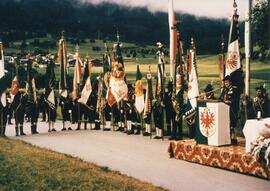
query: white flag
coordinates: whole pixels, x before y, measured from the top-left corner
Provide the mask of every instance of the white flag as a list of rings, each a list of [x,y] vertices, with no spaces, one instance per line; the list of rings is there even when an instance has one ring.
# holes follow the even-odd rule
[[[197,98],[199,95],[198,81],[197,72],[196,61],[195,54],[194,50],[190,50],[189,57],[189,73],[188,90],[188,98],[191,104],[193,109],[196,107],[197,107]]]
[[[87,102],[89,97],[92,92],[91,80],[90,76],[89,76],[86,81],[85,84],[85,85],[82,91],[81,96],[81,97],[78,101],[78,102],[86,105]]]
[[[72,94],[73,100],[77,99],[78,95],[77,96],[78,91],[78,87],[80,83],[81,68],[82,62],[80,58],[78,51],[76,54],[76,61],[74,70],[73,85],[73,90]]]

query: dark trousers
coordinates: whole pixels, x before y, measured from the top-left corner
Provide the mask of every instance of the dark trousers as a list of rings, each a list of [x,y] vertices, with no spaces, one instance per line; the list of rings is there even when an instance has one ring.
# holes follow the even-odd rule
[[[176,137],[177,130],[176,119],[175,121],[176,114],[175,112],[169,111],[167,109],[166,114],[166,120],[167,130],[167,134],[172,137]]]
[[[5,136],[6,125],[7,121],[7,113],[3,110],[1,110],[0,113],[0,136]]]

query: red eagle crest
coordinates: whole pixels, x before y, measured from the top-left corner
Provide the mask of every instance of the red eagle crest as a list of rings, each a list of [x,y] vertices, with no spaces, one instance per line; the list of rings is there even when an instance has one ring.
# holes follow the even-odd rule
[[[209,108],[205,108],[203,112],[200,113],[200,128],[201,132],[204,136],[209,137],[213,135],[215,131],[215,113],[210,111],[210,109]]]
[[[231,70],[237,67],[238,59],[239,56],[238,56],[237,52],[229,52],[228,57],[226,63],[226,68]]]

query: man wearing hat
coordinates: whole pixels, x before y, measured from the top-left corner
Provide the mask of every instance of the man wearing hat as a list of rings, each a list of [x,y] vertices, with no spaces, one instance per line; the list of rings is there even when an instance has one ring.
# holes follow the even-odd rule
[[[222,94],[220,98],[228,105],[230,106],[230,125],[231,137],[231,141],[233,145],[236,145],[237,143],[236,131],[239,107],[239,104],[240,100],[238,95],[237,94],[237,88],[232,85],[231,78],[230,76],[226,76],[223,80],[224,84],[224,86]]]
[[[204,90],[205,93],[204,98],[206,100],[211,100],[215,99],[215,98],[212,85],[210,83],[208,84],[207,84],[206,88]]]
[[[262,86],[256,88],[257,94],[258,95],[254,98],[253,99],[253,105],[255,116],[261,115],[258,117],[265,118],[270,116],[270,107],[269,100],[266,93],[266,89]],[[259,113],[261,114],[258,114]]]

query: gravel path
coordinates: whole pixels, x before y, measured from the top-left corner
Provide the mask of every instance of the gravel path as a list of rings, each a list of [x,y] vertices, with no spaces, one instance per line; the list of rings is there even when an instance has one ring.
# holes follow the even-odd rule
[[[74,156],[101,166],[106,166],[111,169],[147,182],[153,183],[154,185],[161,186],[170,190],[184,191],[188,191],[192,190],[197,191],[213,190],[222,191],[270,191],[270,181],[254,177],[231,172],[224,170],[209,167],[173,159],[169,159],[167,151],[169,140],[154,140],[138,135],[128,135],[118,132],[108,132],[88,130],[59,132],[48,133],[48,127],[46,123],[40,122],[38,126],[39,135],[30,135],[30,124],[26,123],[25,128],[25,132],[29,135],[21,137],[14,137],[15,134],[14,125],[7,127],[7,135],[13,138],[20,139],[31,144]],[[62,126],[61,122],[57,122],[56,129],[60,130]],[[73,129],[77,128],[74,125]]]

